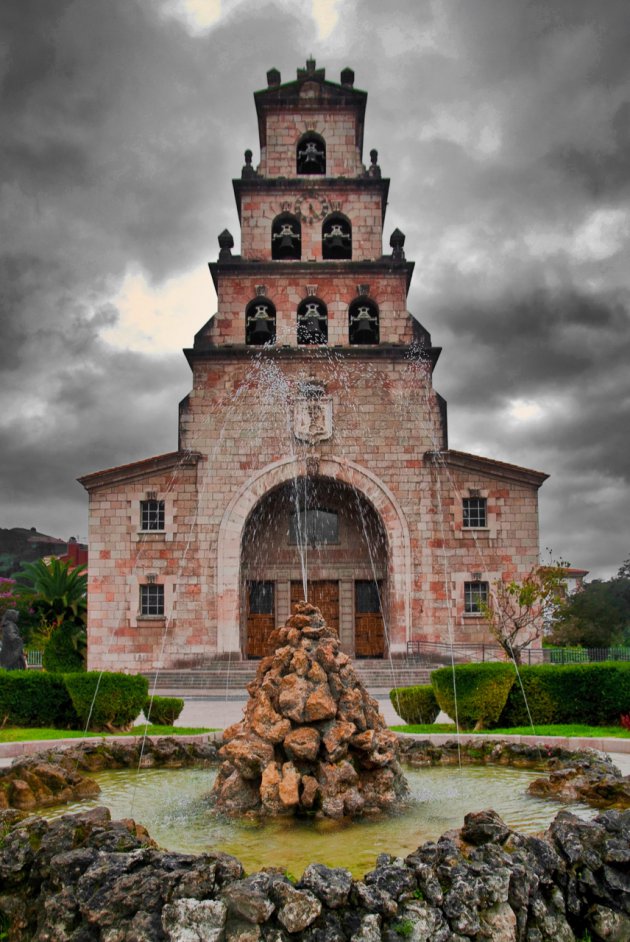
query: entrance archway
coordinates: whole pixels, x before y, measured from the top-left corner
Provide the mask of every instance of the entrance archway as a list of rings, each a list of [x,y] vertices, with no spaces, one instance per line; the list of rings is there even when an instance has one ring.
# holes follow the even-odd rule
[[[386,564],[387,606],[390,653],[404,653],[410,625],[411,561],[409,530],[398,502],[387,486],[373,473],[353,462],[331,457],[302,459],[286,458],[266,466],[251,477],[233,497],[223,516],[219,530],[217,576],[217,653],[241,656],[243,641],[241,629],[243,598],[241,571],[241,550],[245,529],[253,511],[262,499],[284,485],[297,479],[318,479],[345,484],[373,510],[385,536],[387,548]],[[290,605],[290,584],[287,584],[286,606]],[[365,581],[372,577],[369,571]]]
[[[374,509],[361,493],[343,481],[313,475],[286,482],[264,495],[252,510],[243,529],[241,556],[241,648],[246,657],[260,657],[271,653],[267,640],[274,627],[286,621],[295,603],[305,598],[320,609],[329,626],[336,630],[346,653],[367,657],[384,657],[386,643],[388,550],[385,529]]]

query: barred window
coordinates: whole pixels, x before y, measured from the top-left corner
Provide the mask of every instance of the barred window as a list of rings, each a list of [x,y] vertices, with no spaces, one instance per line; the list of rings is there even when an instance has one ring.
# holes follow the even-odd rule
[[[381,605],[379,585],[375,580],[357,580],[355,583],[355,612],[358,614],[368,614],[379,613],[381,610]]]
[[[487,499],[478,497],[463,498],[463,528],[483,528],[487,527]]]
[[[467,614],[477,614],[481,612],[481,606],[488,603],[489,593],[489,587],[487,582],[478,581],[464,582],[464,612]]]
[[[165,526],[164,507],[164,500],[145,500],[141,502],[141,529],[151,531],[164,530]]]
[[[249,614],[274,615],[274,590],[275,586],[274,582],[268,581],[253,581],[248,584],[249,596]]]
[[[160,584],[144,584],[140,586],[140,614],[158,616],[164,615],[164,586]]]

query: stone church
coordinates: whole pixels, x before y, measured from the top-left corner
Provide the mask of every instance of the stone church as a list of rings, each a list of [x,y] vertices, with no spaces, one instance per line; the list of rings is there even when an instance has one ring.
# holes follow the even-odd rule
[[[241,228],[240,255],[228,230],[220,234],[218,260],[209,265],[219,307],[184,352],[192,372],[192,390],[179,405],[179,441],[175,451],[81,477],[89,496],[89,668],[130,671],[207,666],[212,660],[265,656],[269,632],[288,617],[293,603],[306,595],[338,630],[344,650],[356,658],[402,657],[410,642],[489,641],[479,610],[495,580],[523,576],[538,560],[538,490],[546,474],[454,450],[448,446],[446,404],[431,382],[441,350],[405,304],[415,264],[405,257],[403,232],[391,232],[387,254],[382,250],[389,181],[381,174],[376,149],[362,162],[366,92],[354,89],[354,72],[345,68],[335,83],[310,59],[294,81],[283,83],[276,68],[267,73],[267,87],[254,94],[261,152],[257,167],[247,150],[240,178],[232,181]]]

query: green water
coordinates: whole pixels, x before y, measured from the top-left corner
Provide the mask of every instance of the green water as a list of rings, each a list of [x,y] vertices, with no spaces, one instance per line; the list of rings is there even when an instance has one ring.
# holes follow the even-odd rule
[[[298,878],[310,862],[347,867],[358,877],[373,868],[377,854],[384,852],[405,856],[426,840],[434,840],[450,828],[461,827],[466,812],[492,808],[514,829],[525,832],[542,831],[564,805],[526,795],[527,784],[542,773],[503,767],[479,767],[406,769],[412,796],[410,806],[394,817],[351,823],[324,821],[299,821],[289,818],[260,821],[221,819],[208,808],[207,796],[217,771],[205,769],[108,771],[94,775],[102,790],[100,797],[46,811],[49,818],[103,804],[110,808],[113,818],[132,818],[143,824],[161,847],[188,853],[221,850],[237,856],[249,873],[266,866],[282,866]],[[592,817],[596,812],[584,805],[570,805],[571,810],[583,817]]]

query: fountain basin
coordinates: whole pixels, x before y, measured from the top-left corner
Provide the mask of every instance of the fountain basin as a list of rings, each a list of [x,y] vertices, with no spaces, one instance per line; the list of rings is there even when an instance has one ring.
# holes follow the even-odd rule
[[[425,768],[404,768],[411,794],[401,813],[358,821],[286,817],[245,816],[237,819],[215,813],[207,799],[217,773],[216,769],[199,768],[102,771],[93,776],[102,790],[98,796],[45,811],[46,818],[106,805],[114,818],[132,818],[142,824],[161,847],[184,853],[226,852],[237,856],[248,873],[266,867],[282,867],[298,877],[313,860],[349,870],[358,878],[372,867],[378,854],[387,853],[404,857],[426,840],[435,840],[446,831],[462,826],[465,814],[492,807],[510,827],[526,834],[544,830],[559,810],[557,800],[532,797],[526,790],[541,772],[522,768],[465,765],[460,768],[437,766]],[[565,806],[584,820],[594,817],[598,812],[584,803],[572,802]]]

